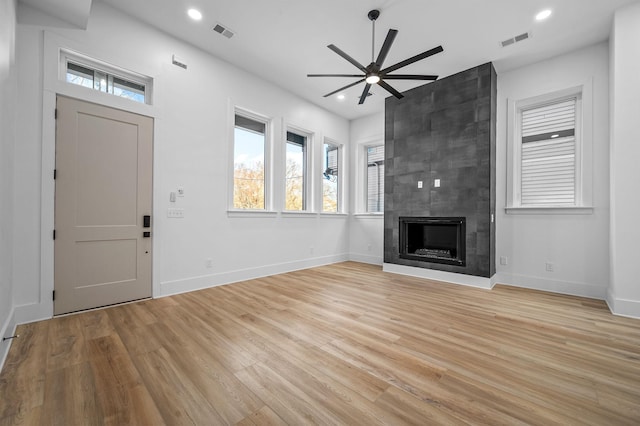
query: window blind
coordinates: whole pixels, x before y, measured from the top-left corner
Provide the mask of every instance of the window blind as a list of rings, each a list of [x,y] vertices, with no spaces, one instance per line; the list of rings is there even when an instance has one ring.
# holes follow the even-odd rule
[[[565,205],[575,205],[576,169],[575,161],[576,157],[575,125],[576,121],[576,98],[566,100],[522,111],[521,188],[521,205],[526,206]]]
[[[384,145],[372,147],[367,147],[367,212],[382,212],[384,204]]]

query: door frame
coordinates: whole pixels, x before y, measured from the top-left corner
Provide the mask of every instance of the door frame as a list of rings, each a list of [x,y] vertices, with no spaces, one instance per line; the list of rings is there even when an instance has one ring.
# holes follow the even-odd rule
[[[116,56],[105,55],[104,52],[96,52],[88,46],[78,44],[45,29],[43,66],[44,70],[42,101],[42,130],[40,216],[40,281],[38,303],[17,307],[15,311],[16,323],[32,322],[53,317],[54,263],[54,248],[53,233],[54,225],[55,185],[53,174],[55,163],[56,122],[55,117],[56,100],[59,95],[147,116],[153,119],[153,144],[152,213],[154,235],[162,235],[162,221],[156,219],[160,218],[158,202],[160,198],[158,180],[158,157],[157,153],[158,117],[158,108],[154,105],[143,104],[67,83],[59,78],[60,60],[60,50],[67,49],[84,53],[108,62],[136,70],[155,79],[158,70],[148,70],[148,65],[129,63]],[[158,256],[160,245],[158,238],[152,238],[152,298],[156,298],[160,293]]]

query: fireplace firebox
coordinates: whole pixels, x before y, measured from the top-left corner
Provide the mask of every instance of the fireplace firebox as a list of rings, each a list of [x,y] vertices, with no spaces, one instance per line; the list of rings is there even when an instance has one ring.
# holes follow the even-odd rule
[[[465,217],[399,217],[399,258],[461,266],[465,266],[466,261],[465,250]]]

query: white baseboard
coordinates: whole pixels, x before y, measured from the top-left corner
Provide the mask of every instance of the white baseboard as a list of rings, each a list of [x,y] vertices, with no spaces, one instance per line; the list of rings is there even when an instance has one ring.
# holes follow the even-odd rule
[[[0,330],[0,338],[14,336],[17,324],[15,320],[15,311],[12,307],[12,309]],[[9,339],[11,340],[0,341],[0,373],[3,367],[10,348],[13,341],[13,339]]]
[[[200,276],[177,280],[160,282],[160,294],[154,297],[163,297],[232,283],[300,270],[349,260],[349,255],[344,254],[319,257],[297,261],[268,265],[240,270],[224,272],[215,274]]]
[[[27,305],[15,306],[15,320],[16,324],[24,324],[53,318],[53,306],[51,301],[44,303],[36,303]]]
[[[440,281],[485,289],[491,289],[495,283],[494,278],[489,278],[449,272],[422,268],[400,265],[387,263],[383,263],[383,271],[393,273],[410,276]]]
[[[376,265],[382,265],[383,263],[383,258],[378,256],[367,255],[355,253],[350,253],[349,256],[349,260],[352,261]]]
[[[524,275],[514,274],[503,272],[498,272],[495,277],[497,283],[513,286],[562,294],[604,300],[606,296],[606,288],[597,285],[575,282],[556,280],[552,280],[544,278]]]
[[[615,315],[633,318],[640,319],[640,301],[616,298],[610,288],[607,291],[605,300],[611,312]]]

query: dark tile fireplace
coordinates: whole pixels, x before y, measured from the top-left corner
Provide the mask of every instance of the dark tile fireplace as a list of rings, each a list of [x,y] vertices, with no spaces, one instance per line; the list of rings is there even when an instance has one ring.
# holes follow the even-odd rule
[[[489,278],[495,274],[495,226],[494,219],[496,198],[495,151],[496,129],[497,76],[491,62],[404,92],[404,98],[387,97],[385,108],[384,263],[405,267],[426,269]]]
[[[400,258],[452,265],[465,266],[465,249],[466,236],[465,217],[399,217],[399,223],[400,234],[399,253]]]

